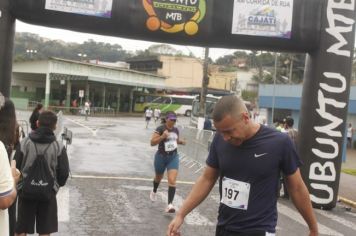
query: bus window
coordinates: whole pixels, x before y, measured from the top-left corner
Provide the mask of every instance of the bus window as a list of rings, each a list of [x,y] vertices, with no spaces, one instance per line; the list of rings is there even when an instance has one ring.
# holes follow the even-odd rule
[[[138,112],[142,112],[145,107],[151,107],[153,108],[158,107],[163,113],[169,111],[173,111],[179,115],[191,116],[193,99],[195,98],[195,96],[181,95],[170,95],[166,94],[162,95],[148,94],[134,94],[140,99],[135,99],[134,111]]]
[[[207,102],[206,105],[206,113],[205,111],[206,117],[207,115],[209,119],[212,119],[212,115],[216,102]]]
[[[205,108],[205,116],[206,116],[210,119],[212,119],[212,114],[216,103],[221,97],[214,96],[210,95],[207,95],[206,99]],[[194,127],[197,127],[198,122],[200,105],[199,96],[197,96],[194,100],[192,106],[192,112],[190,121],[190,125]],[[247,101],[245,101],[245,104],[250,114],[252,108],[251,103]]]

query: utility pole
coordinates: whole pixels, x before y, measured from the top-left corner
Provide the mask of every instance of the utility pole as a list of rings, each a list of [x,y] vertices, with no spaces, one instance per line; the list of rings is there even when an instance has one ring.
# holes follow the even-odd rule
[[[293,53],[290,58],[290,66],[289,70],[290,68],[289,75],[289,84],[290,84],[294,83],[292,82],[293,70],[293,60],[294,58]]]
[[[199,116],[204,118],[205,116],[205,112],[206,106],[205,108],[206,101],[207,89],[209,81],[208,73],[209,53],[209,49],[207,46],[205,49],[204,63],[203,66],[203,74],[202,87],[200,97],[200,103]]]
[[[275,59],[274,66],[273,83],[273,90],[272,107],[272,125],[274,122],[275,105],[275,89],[276,85],[277,71],[278,54],[279,53],[275,52]]]

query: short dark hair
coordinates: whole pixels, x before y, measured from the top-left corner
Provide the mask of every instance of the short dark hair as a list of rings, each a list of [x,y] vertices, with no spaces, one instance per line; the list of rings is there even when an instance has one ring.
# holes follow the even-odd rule
[[[285,123],[286,123],[288,127],[293,127],[294,123],[294,119],[291,117],[289,116],[285,118]]]
[[[243,100],[235,95],[229,95],[221,98],[216,104],[214,108],[212,116],[214,121],[217,122],[221,122],[219,121],[223,120],[226,115],[230,115],[233,117],[238,118],[238,116],[244,112],[248,112]]]
[[[39,127],[44,127],[49,128],[53,130],[55,130],[57,122],[57,118],[56,114],[51,111],[43,111],[39,116],[38,120],[39,124]]]

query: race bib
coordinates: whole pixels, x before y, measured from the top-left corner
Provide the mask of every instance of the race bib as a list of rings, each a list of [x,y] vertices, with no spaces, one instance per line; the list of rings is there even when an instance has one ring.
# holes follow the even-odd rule
[[[223,177],[222,184],[222,192],[221,203],[222,203],[229,207],[237,209],[247,210],[250,190],[250,184],[245,182],[235,180],[225,177]]]
[[[178,145],[176,140],[170,140],[168,142],[167,140],[164,144],[165,150],[167,152],[175,151],[173,150],[177,149],[177,147]]]

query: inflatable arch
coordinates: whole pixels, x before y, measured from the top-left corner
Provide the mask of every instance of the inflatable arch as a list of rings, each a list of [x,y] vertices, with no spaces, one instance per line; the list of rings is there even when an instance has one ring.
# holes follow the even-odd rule
[[[15,19],[33,24],[90,33],[169,43],[198,46],[296,52],[308,52],[303,89],[300,125],[300,154],[303,160],[302,175],[310,193],[313,206],[317,208],[330,209],[336,206],[340,175],[343,138],[345,133],[355,33],[355,0],[201,0],[0,0],[0,90],[8,97],[10,89]]]

